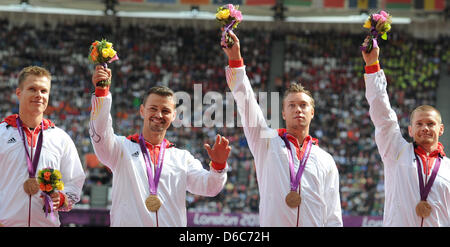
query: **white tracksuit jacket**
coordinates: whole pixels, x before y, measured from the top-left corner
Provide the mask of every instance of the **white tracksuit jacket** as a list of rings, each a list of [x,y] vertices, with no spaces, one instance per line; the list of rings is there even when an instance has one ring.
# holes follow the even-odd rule
[[[417,227],[421,225],[422,218],[416,215],[415,209],[420,200],[419,181],[413,143],[408,143],[402,136],[396,114],[391,108],[388,96],[386,89],[387,83],[383,70],[378,71],[378,72],[364,75],[366,87],[366,97],[370,106],[370,116],[375,126],[375,140],[384,165],[385,185],[385,194],[384,217],[383,222],[384,226],[406,226]],[[432,206],[432,211],[430,216],[424,219],[423,226],[450,226],[450,161],[446,156],[442,160],[437,176],[426,201]]]
[[[47,226],[60,226],[58,212],[54,212],[56,216],[54,222],[49,214],[46,218],[43,209],[44,204],[39,192],[31,197],[31,215],[29,211],[30,196],[24,192],[23,184],[29,177],[25,151],[21,136],[16,128],[3,121],[0,125],[0,224],[5,226],[22,227],[28,226],[28,220],[30,217],[30,226],[42,227]],[[84,184],[85,176],[76,147],[68,134],[58,127],[51,127],[44,130],[44,136],[41,154],[36,172],[44,168],[50,167],[59,170],[62,175],[62,179],[64,183],[64,188],[63,192],[67,195],[68,203],[72,205],[79,201],[83,184]],[[32,151],[35,153],[35,146]]]
[[[187,151],[172,147],[166,149],[157,195],[163,204],[157,212],[149,212],[144,203],[149,194],[149,186],[144,158],[138,143],[131,141],[125,137],[115,135],[112,126],[112,119],[110,112],[112,101],[112,96],[110,92],[106,97],[100,97],[92,96],[92,106],[90,126],[91,141],[98,159],[110,168],[113,173],[111,220],[111,226],[176,226],[183,227],[187,225],[186,201],[186,191],[203,196],[216,196],[222,189],[227,179],[226,168],[221,172],[215,171],[212,167],[209,171],[204,169],[200,161]]]
[[[301,193],[302,201],[299,208],[290,208],[285,202],[285,198],[290,190],[290,176],[288,151],[283,140],[278,136],[277,131],[268,127],[262,112],[256,100],[248,78],[245,72],[245,66],[237,68],[231,68],[227,66],[226,71],[227,83],[234,96],[241,119],[245,135],[254,158],[260,195],[259,217],[261,226],[265,227],[280,226],[297,226],[297,218],[299,222],[298,226],[342,226],[342,219],[339,189],[339,176],[337,168],[332,156],[318,146],[313,145],[301,181]],[[297,155],[294,155],[295,163],[295,171],[297,171],[299,163]],[[290,143],[293,151],[295,151],[294,145]]]

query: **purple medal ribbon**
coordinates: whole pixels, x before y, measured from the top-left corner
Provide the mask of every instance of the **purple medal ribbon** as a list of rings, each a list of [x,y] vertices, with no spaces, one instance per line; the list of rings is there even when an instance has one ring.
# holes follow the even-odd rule
[[[300,162],[300,164],[297,173],[295,173],[294,166],[294,160],[293,153],[290,146],[289,142],[286,136],[286,134],[285,133],[282,137],[288,149],[289,155],[290,180],[291,191],[296,191],[298,187],[304,170],[306,166],[306,163],[309,157],[312,145],[312,141],[310,140],[308,141],[306,149],[304,154]]]
[[[25,149],[27,161],[28,170],[30,179],[35,177],[35,176],[38,163],[42,147],[43,139],[43,127],[44,129],[43,120],[41,123],[41,130],[37,143],[35,155],[32,161],[31,158],[29,151],[28,153],[25,135],[23,130],[22,127],[22,123],[19,117],[17,117],[16,120],[18,130],[20,135],[21,135]]]
[[[439,158],[437,159],[427,184],[425,186],[424,184],[421,165],[420,167],[419,157],[415,153],[417,166],[419,180],[420,192],[421,201],[426,201],[427,198],[433,184],[438,172],[441,163],[441,159]]]
[[[378,35],[379,35],[377,30],[375,29],[377,28],[372,27],[371,30],[372,46],[372,48],[377,48],[378,46],[378,40],[377,42]],[[360,50],[362,51],[366,51],[367,50],[367,46],[360,46]]]
[[[143,153],[147,171],[148,183],[149,181],[150,194],[155,195],[157,194],[157,190],[161,172],[162,170],[163,163],[165,150],[166,148],[166,140],[164,139],[161,145],[161,146],[157,163],[156,168],[155,175],[153,178],[153,172],[151,168],[151,161],[150,156],[146,147],[144,139],[142,134],[140,134],[139,137],[139,142],[142,153]]]
[[[50,210],[51,218],[52,220],[56,220],[55,219],[53,212],[54,212],[53,207],[53,202],[49,194],[45,193],[46,192],[41,192],[41,194],[44,198],[45,216],[47,217]]]
[[[19,133],[21,135],[23,142],[26,154],[28,170],[29,174],[29,178],[34,178],[35,176],[38,163],[42,147],[43,139],[43,132],[44,128],[43,121],[41,123],[41,130],[37,143],[35,155],[32,161],[31,158],[27,148],[26,140],[25,135],[23,129],[22,123],[19,117],[17,119],[16,117],[16,122]],[[51,198],[47,193],[43,192],[42,191],[40,195],[44,197],[44,201],[45,215],[47,217],[50,210],[50,212],[52,220],[56,220],[55,219],[53,212],[53,202]]]
[[[232,27],[233,27],[236,22],[236,20],[233,20],[229,25],[225,26],[224,30],[222,34],[221,41],[225,42],[225,36],[227,32],[233,29]]]

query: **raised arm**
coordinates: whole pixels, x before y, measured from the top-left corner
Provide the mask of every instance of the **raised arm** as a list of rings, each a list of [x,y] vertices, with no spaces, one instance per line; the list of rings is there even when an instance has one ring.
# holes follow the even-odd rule
[[[112,127],[112,118],[110,112],[112,101],[112,97],[109,91],[109,87],[97,87],[96,83],[100,81],[110,80],[111,76],[111,71],[100,66],[97,66],[93,75],[92,80],[93,83],[96,88],[94,96],[93,94],[91,100],[90,131],[90,136],[94,149],[95,153],[101,162],[113,170],[115,169],[114,165],[121,152],[119,143]]]
[[[225,184],[227,178],[226,167],[228,157],[231,150],[228,139],[217,134],[215,143],[211,149],[210,144],[205,144],[204,146],[211,160],[210,167],[211,169],[208,171],[203,168],[199,160],[195,159],[192,155],[188,154],[188,168],[187,189],[192,193],[204,196],[216,196],[222,189]]]
[[[223,48],[229,60],[229,66],[226,67],[226,76],[227,82],[236,102],[238,111],[240,115],[244,131],[250,150],[255,158],[263,156],[261,154],[266,153],[269,144],[269,140],[277,135],[276,131],[268,127],[264,115],[257,102],[249,80],[246,74],[240,51],[240,42],[236,35],[232,32],[228,33],[235,43],[231,48]]]
[[[391,107],[387,91],[387,81],[383,70],[380,69],[379,58],[379,48],[377,47],[367,54],[363,50],[362,55],[366,64],[364,77],[366,89],[365,95],[370,107],[369,112],[372,121],[375,127],[375,139],[378,149],[383,161],[396,161],[403,150],[405,149],[406,141],[402,136],[399,124],[398,123],[397,115]]]

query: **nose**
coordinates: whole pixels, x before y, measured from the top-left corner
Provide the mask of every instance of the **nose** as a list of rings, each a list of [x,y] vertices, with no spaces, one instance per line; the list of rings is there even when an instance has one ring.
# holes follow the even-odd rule
[[[39,100],[43,98],[43,93],[41,91],[37,90],[34,94],[34,98],[35,100]]]
[[[162,118],[162,111],[157,111],[154,116],[160,118]]]
[[[39,89],[36,89],[34,92],[34,96],[40,98],[42,98],[44,94],[43,90]]]

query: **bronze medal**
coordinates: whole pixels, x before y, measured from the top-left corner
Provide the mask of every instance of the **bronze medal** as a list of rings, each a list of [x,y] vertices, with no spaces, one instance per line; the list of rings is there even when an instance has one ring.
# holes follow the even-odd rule
[[[31,196],[37,193],[38,193],[39,189],[39,184],[36,178],[30,178],[26,180],[23,186],[24,188],[25,193],[26,193]]]
[[[431,211],[432,209],[430,204],[426,201],[420,201],[417,205],[415,211],[416,209],[416,214],[420,217],[424,218],[428,217],[431,213]]]
[[[156,212],[160,207],[162,204],[160,200],[157,195],[151,195],[146,199],[145,203],[148,210],[152,212]]]
[[[300,194],[295,191],[290,191],[286,197],[285,201],[286,203],[289,207],[294,208],[298,207],[301,203],[301,198]]]

